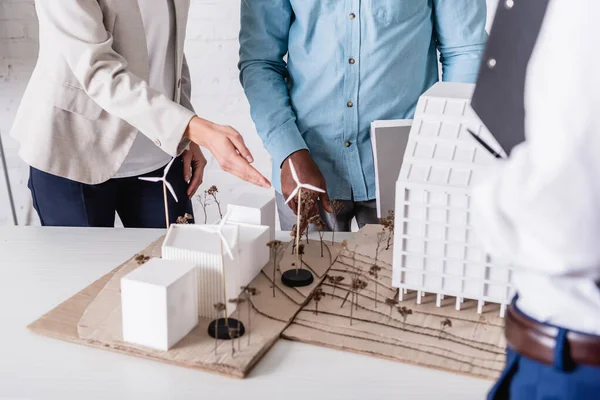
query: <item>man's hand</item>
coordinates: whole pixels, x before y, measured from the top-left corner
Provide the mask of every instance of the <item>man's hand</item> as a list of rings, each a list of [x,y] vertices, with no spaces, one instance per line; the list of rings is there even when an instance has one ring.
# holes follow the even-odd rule
[[[191,143],[189,149],[183,152],[182,156],[184,167],[184,180],[188,183],[187,196],[191,199],[203,181],[204,170],[207,164],[207,161],[198,145],[194,143]]]
[[[301,150],[290,155],[283,163],[281,171],[281,185],[284,198],[287,199],[297,186],[292,176],[288,160],[292,160],[300,181],[302,184],[310,184],[324,190],[327,188],[325,180],[317,165],[312,159],[308,150]],[[323,208],[328,212],[332,212],[329,200],[327,193],[318,193]],[[288,203],[295,214],[297,213],[298,205],[295,198]],[[307,194],[306,189],[303,189],[303,194]]]
[[[195,116],[190,122],[184,136],[195,143],[208,149],[215,158],[223,170],[237,176],[243,180],[265,188],[270,188],[270,182],[254,168],[250,165],[254,160],[241,135],[233,127],[219,125]]]

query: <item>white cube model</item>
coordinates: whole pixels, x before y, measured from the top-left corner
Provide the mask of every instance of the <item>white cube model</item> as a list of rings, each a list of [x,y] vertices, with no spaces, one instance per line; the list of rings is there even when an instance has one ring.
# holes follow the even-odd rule
[[[227,301],[240,295],[240,287],[244,284],[240,281],[239,260],[239,228],[235,225],[225,225],[221,227],[217,225],[181,225],[171,225],[162,247],[162,255],[164,259],[189,262],[196,266],[198,286],[198,313],[201,318],[214,318],[218,316],[214,310],[214,304],[225,302],[227,306],[227,311],[230,315],[236,310],[235,306]],[[232,260],[222,244],[223,239],[227,241],[233,256]],[[225,293],[223,293],[223,276],[225,283]],[[221,229],[222,238],[216,231]],[[206,230],[208,228],[215,229],[211,232]]]
[[[270,240],[275,239],[275,221],[276,205],[273,195],[250,193],[246,193],[241,196],[234,202],[228,205],[228,211],[229,217],[227,221],[253,225],[268,226],[270,229]]]
[[[493,260],[487,255],[472,228],[470,216],[470,188],[484,176],[485,170],[495,159],[468,134],[470,130],[495,147],[495,151],[502,153],[493,137],[485,128],[470,106],[474,84],[438,83],[419,98],[400,174],[396,186],[395,227],[393,285],[402,289],[400,295],[407,290],[417,290],[417,303],[425,293],[436,293],[438,307],[444,295],[455,296],[457,310],[465,298],[478,300],[478,311],[481,312],[485,302],[500,303],[502,316],[514,293],[511,266],[501,260]]]
[[[160,350],[167,351],[189,333],[198,323],[196,275],[194,265],[189,263],[185,263],[154,258],[122,278],[121,283],[123,341]]]
[[[250,284],[263,268],[270,261],[270,249],[266,246],[270,239],[270,227],[253,225],[234,222],[228,222],[228,225],[234,225],[239,227],[239,256],[237,264],[240,272],[240,281],[242,286]]]

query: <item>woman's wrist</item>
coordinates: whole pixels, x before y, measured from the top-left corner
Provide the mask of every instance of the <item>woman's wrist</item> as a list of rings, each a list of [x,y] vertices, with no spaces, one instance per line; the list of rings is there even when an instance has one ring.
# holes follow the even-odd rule
[[[206,132],[210,129],[210,125],[213,125],[213,123],[197,116],[194,116],[190,121],[186,130],[184,134],[184,138],[188,139],[197,144],[204,147],[205,142]]]

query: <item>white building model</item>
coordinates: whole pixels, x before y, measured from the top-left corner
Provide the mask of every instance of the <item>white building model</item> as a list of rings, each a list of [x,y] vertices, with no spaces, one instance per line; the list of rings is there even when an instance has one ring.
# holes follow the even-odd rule
[[[191,264],[154,258],[125,276],[121,280],[121,296],[123,340],[127,342],[166,351],[187,335],[198,323],[197,296],[197,287],[195,266]]]
[[[236,310],[236,306],[228,301],[238,297],[242,291],[242,287],[249,285],[269,261],[270,253],[266,243],[270,242],[275,220],[274,211],[274,202],[260,200],[255,207],[230,205],[227,214],[219,224],[211,225],[171,225],[162,247],[162,258],[193,263],[196,267],[198,287],[198,313],[201,318],[219,318],[214,309],[215,304],[224,303],[227,307],[227,314],[230,315]],[[260,225],[263,221],[270,225]],[[271,213],[273,221],[269,222]]]
[[[227,213],[229,216],[228,221],[231,222],[249,225],[264,226],[269,227],[269,240],[275,239],[275,224],[276,206],[274,197],[272,195],[250,194],[248,193],[243,195],[234,203],[228,205]]]
[[[162,258],[170,260],[189,262],[196,266],[198,290],[198,313],[201,318],[214,318],[218,316],[214,309],[214,304],[223,303],[227,304],[227,313],[231,314],[236,308],[226,300],[238,297],[240,284],[239,253],[239,230],[237,226],[225,225],[176,225],[171,225],[162,247]],[[227,245],[230,249],[231,255],[227,252]],[[213,228],[212,232],[206,228]],[[226,241],[226,246],[222,243]],[[220,231],[221,235],[216,232]]]
[[[511,283],[512,272],[510,266],[500,260],[493,260],[486,254],[472,229],[470,213],[470,187],[482,177],[484,170],[494,161],[493,157],[470,136],[469,130],[478,135],[490,145],[497,146],[496,142],[470,107],[470,100],[475,85],[451,83],[438,83],[425,93],[419,99],[403,163],[396,186],[395,227],[393,285],[400,288],[400,300],[407,290],[417,290],[417,303],[427,293],[436,294],[438,308],[445,295],[456,297],[456,307],[458,311],[464,299],[478,300],[478,313],[482,311],[485,302],[500,304],[502,317],[514,293]],[[496,146],[495,151],[502,153]]]

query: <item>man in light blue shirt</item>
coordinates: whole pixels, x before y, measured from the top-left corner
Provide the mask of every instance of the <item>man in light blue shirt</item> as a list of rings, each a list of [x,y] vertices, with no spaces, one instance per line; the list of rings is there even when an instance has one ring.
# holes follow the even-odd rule
[[[301,181],[327,189],[328,195],[321,195],[321,210],[330,211],[329,198],[342,201],[344,206],[336,221],[331,217],[325,219],[330,229],[335,222],[337,230],[349,230],[352,218],[356,217],[359,225],[377,222],[374,200],[376,196],[374,166],[369,130],[371,122],[379,120],[412,118],[418,97],[439,79],[437,51],[439,51],[444,81],[475,82],[486,39],[486,0],[242,0],[240,43],[240,78],[251,107],[251,113],[259,134],[273,161],[273,181],[276,188],[282,229],[289,230],[295,219],[291,210],[283,205],[283,200],[295,187],[287,160],[292,159]]]

